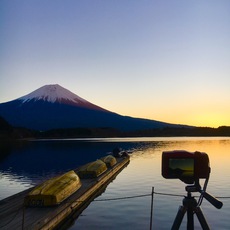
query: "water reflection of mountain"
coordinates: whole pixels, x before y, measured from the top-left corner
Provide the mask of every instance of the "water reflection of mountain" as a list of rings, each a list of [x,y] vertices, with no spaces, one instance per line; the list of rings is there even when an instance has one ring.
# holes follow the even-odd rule
[[[78,167],[89,162],[97,159],[104,156],[110,152],[116,147],[119,147],[125,150],[131,149],[137,147],[138,143],[126,143],[106,142],[94,142],[68,141],[44,141],[28,142],[13,144],[4,147],[4,151],[1,151],[5,157],[1,157],[0,165],[1,173],[9,175],[13,175],[14,178],[25,178],[33,183],[39,181],[43,178],[48,178],[55,175]]]

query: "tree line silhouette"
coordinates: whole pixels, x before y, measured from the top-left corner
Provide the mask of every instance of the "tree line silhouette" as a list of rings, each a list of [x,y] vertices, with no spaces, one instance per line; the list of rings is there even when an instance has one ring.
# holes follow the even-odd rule
[[[39,138],[73,138],[108,137],[159,137],[182,136],[230,136],[230,126],[221,126],[217,128],[205,127],[189,127],[171,128],[167,127],[158,129],[150,129],[131,131],[123,131],[116,129],[108,127],[92,128],[84,128],[80,127],[64,129],[56,129],[45,131],[40,131],[27,129],[23,127],[14,127],[9,124],[6,120],[0,117],[0,140],[9,139],[16,139]]]

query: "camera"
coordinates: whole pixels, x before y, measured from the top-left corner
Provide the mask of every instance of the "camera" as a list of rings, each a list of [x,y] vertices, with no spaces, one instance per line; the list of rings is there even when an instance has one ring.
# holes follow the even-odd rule
[[[164,151],[162,154],[162,176],[167,179],[179,179],[185,183],[188,184],[192,184],[198,180],[202,178],[202,179],[206,179],[209,178],[210,171],[209,160],[207,153],[195,151],[197,152],[190,152],[182,150],[175,150],[173,151]]]

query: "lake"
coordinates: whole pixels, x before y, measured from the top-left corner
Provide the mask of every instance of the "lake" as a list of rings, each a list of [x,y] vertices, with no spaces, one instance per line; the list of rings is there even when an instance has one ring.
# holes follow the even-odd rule
[[[177,179],[166,179],[161,176],[161,156],[163,151],[176,150],[199,151],[208,153],[211,169],[210,179],[207,188],[207,192],[219,198],[224,204],[222,209],[217,209],[205,199],[201,206],[204,215],[211,229],[230,229],[230,223],[229,219],[230,207],[230,138],[226,137],[172,137],[168,138],[109,138],[54,140],[45,140],[25,142],[17,142],[0,146],[0,200],[37,184],[49,178],[72,169],[110,153],[114,148],[119,147],[130,152],[130,163],[108,186],[103,194],[96,198],[69,227],[70,230],[81,229],[149,229],[150,223],[151,199],[152,187],[155,192],[153,202],[153,229],[170,229],[172,225],[179,207],[182,204],[183,196],[187,194],[185,190],[186,184]],[[180,229],[186,229],[187,219],[185,215]],[[195,225],[195,229],[201,229],[200,225],[195,215],[194,219]],[[181,195],[177,196],[163,195],[158,193]],[[192,193],[198,197],[200,193]],[[200,180],[202,186],[204,181]]]

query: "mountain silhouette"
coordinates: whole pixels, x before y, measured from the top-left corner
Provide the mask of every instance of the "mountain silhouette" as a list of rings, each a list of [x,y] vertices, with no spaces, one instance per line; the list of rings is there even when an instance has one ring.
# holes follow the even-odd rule
[[[65,128],[78,128],[76,127],[91,128],[108,127],[117,129],[123,131],[130,131],[148,129],[171,127],[171,128],[184,127],[187,126],[173,124],[152,120],[119,115],[119,114],[109,111],[86,100],[57,84],[53,85],[46,85],[26,95],[14,100],[0,104],[0,114],[7,122],[16,127],[23,127],[36,130],[44,131],[52,129]]]

